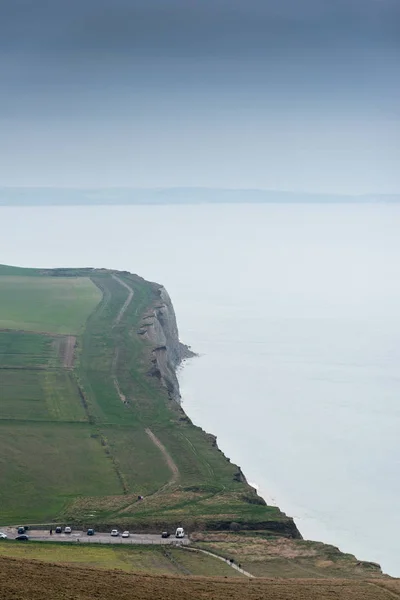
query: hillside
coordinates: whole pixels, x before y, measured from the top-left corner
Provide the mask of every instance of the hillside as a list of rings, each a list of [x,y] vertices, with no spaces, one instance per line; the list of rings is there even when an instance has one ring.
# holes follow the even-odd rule
[[[332,580],[282,580],[264,579],[243,580],[220,578],[213,578],[142,575],[134,575],[120,571],[103,571],[96,569],[41,563],[43,562],[9,559],[0,559],[0,600],[55,600],[68,599],[91,600],[95,598],[99,600],[169,600],[248,600],[329,600],[335,598],[342,600],[388,600],[400,597],[399,580],[366,580],[356,582],[342,579]]]
[[[0,266],[0,475],[0,526],[23,523],[45,528],[52,524],[68,524],[77,528],[94,527],[99,531],[108,531],[114,527],[139,532],[155,532],[183,525],[198,547],[240,562],[254,575],[289,577],[380,577],[379,566],[361,562],[327,545],[303,541],[292,519],[275,507],[267,505],[247,482],[239,467],[231,463],[218,448],[215,437],[195,426],[181,408],[176,369],[181,360],[193,354],[180,341],[173,307],[165,288],[131,273],[97,269],[22,269]]]

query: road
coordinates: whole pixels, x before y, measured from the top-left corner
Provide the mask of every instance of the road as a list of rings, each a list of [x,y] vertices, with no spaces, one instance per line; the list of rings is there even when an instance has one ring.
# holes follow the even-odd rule
[[[94,536],[87,536],[86,531],[73,530],[71,534],[67,534],[63,533],[59,534],[53,533],[51,536],[48,530],[29,529],[26,533],[32,541],[46,541],[69,542],[92,543],[130,544],[174,544],[185,545],[189,544],[189,539],[186,537],[182,539],[177,539],[173,536],[166,538],[161,538],[161,535],[155,534],[130,534],[130,538],[122,538],[121,535],[117,537],[112,537],[110,533],[96,532]],[[15,527],[5,527],[0,530],[8,535],[8,539],[14,539],[17,535],[17,531]]]
[[[189,547],[190,541],[188,537],[181,539],[177,539],[172,535],[168,538],[163,538],[158,534],[130,534],[130,538],[115,537],[110,535],[110,533],[99,532],[92,536],[87,536],[86,531],[73,530],[71,534],[67,534],[63,533],[59,534],[53,532],[51,536],[49,530],[30,529],[26,532],[31,541],[50,542],[48,541],[57,542],[93,543],[112,544],[116,545],[129,544],[134,545],[138,544],[147,545],[173,545],[186,546],[188,551],[204,553],[226,563],[231,567],[249,578],[253,578],[254,576],[229,560],[206,550]],[[17,535],[17,527],[4,527],[0,530],[8,535],[8,539],[13,540]]]

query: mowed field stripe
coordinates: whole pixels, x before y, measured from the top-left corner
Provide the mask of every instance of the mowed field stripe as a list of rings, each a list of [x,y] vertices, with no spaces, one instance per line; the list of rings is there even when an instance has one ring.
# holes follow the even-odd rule
[[[75,335],[82,332],[87,319],[100,301],[102,296],[101,292],[88,277],[34,277],[0,276],[0,329],[66,334]]]

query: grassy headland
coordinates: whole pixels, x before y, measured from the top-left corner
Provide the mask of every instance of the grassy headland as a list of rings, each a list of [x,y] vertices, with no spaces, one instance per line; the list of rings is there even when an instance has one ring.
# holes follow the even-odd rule
[[[0,373],[0,432],[2,488],[1,492],[2,522],[61,522],[108,527],[112,525],[155,531],[182,523],[189,529],[263,528],[298,536],[294,523],[276,508],[267,506],[247,483],[240,471],[218,450],[214,438],[193,425],[173,396],[171,383],[162,371],[168,357],[157,363],[156,354],[167,351],[158,338],[174,329],[173,308],[162,298],[161,287],[132,274],[106,270],[74,269],[41,270],[0,267]],[[166,342],[177,345],[177,338]]]
[[[239,467],[231,463],[218,448],[214,437],[193,424],[180,406],[175,366],[188,351],[179,342],[172,303],[161,286],[126,272],[97,269],[22,269],[0,266],[0,488],[1,524],[62,524],[106,530],[113,528],[158,532],[184,524],[199,547],[226,556],[231,555],[257,576],[300,577],[380,575],[379,569],[321,544],[312,547],[303,542],[294,522],[277,508],[266,504],[248,484]],[[85,553],[67,545],[64,550],[67,563]],[[11,556],[20,556],[18,546],[7,544]],[[206,574],[216,574],[215,570],[204,567]],[[45,559],[42,550],[38,548],[38,557]],[[183,558],[187,565],[193,558]]]

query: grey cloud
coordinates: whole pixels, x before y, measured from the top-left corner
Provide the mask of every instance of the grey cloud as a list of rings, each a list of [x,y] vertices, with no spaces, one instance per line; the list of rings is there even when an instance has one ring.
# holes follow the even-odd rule
[[[390,0],[366,0],[362,2],[353,0],[279,0],[270,1],[246,0],[145,0],[119,0],[43,1],[2,0],[0,11],[0,48],[31,51],[39,53],[89,53],[126,52],[153,55],[161,54],[195,56],[219,55],[232,56],[269,52],[275,49],[285,50],[311,48],[369,46],[398,47],[400,36],[400,4]]]
[[[380,164],[375,180],[390,187],[397,181],[396,124],[389,140],[390,120],[400,118],[400,2],[391,0],[0,0],[0,130],[1,180],[18,181],[20,172],[25,174],[25,181],[52,182],[97,181],[99,163],[110,182],[132,182],[131,164],[142,165],[140,184],[151,183],[180,185],[184,175],[200,186],[209,172],[211,185],[229,185],[232,168],[237,176],[236,183],[269,185],[261,157],[264,150],[274,165],[271,173],[298,173],[297,184],[314,172],[314,160],[329,177],[330,162],[341,161],[340,144],[352,149],[353,158],[345,161],[353,189],[375,186],[371,169]],[[298,165],[306,150],[289,155],[302,144],[310,146],[308,133],[297,134],[297,122],[314,131],[318,140],[309,151],[309,171]],[[332,129],[346,121],[346,133],[340,141],[318,134],[322,124],[331,123]],[[362,178],[369,169],[370,184],[365,186]],[[222,176],[220,156],[224,156],[226,167]],[[275,137],[271,135],[267,121],[274,124]],[[373,152],[366,154],[369,139]],[[291,155],[290,170],[284,162]],[[212,148],[220,149],[212,159]],[[339,157],[331,155],[334,146]],[[246,148],[243,157],[237,149]],[[282,157],[275,157],[280,146]]]

